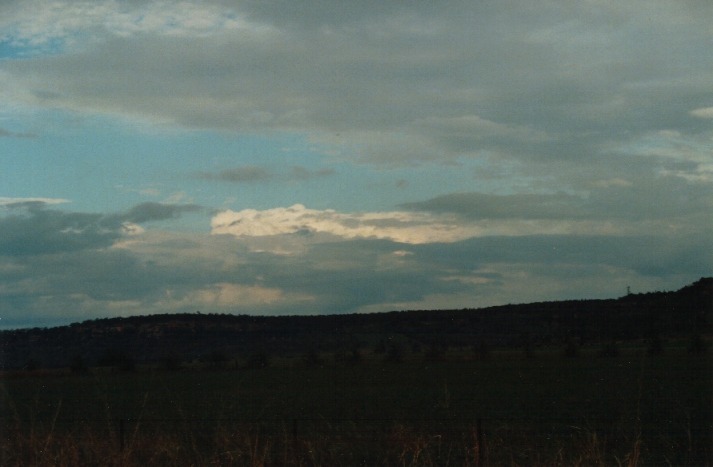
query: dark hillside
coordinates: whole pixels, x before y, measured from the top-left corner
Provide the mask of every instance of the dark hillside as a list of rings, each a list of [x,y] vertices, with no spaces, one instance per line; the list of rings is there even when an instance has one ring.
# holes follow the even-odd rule
[[[5,370],[27,367],[67,367],[73,365],[116,365],[124,361],[144,363],[169,360],[188,361],[200,358],[219,360],[252,355],[258,352],[271,355],[301,355],[309,352],[336,351],[348,352],[358,348],[383,348],[395,345],[426,349],[431,348],[486,346],[491,347],[560,346],[572,341],[582,344],[662,338],[686,338],[712,334],[713,278],[704,278],[677,291],[631,294],[618,299],[562,301],[500,306],[481,309],[407,311],[371,314],[263,317],[243,315],[189,314],[139,316],[93,320],[55,328],[0,331],[0,362]]]

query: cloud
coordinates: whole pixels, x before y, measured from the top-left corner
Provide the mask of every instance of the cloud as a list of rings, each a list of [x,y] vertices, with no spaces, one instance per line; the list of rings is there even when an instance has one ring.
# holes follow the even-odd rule
[[[98,214],[76,213],[66,213],[32,207],[27,213],[13,214],[0,217],[0,256],[21,256],[73,251],[110,246],[121,234],[120,229],[102,225],[102,216]]]
[[[431,241],[451,241],[473,235],[474,231],[466,229],[460,229],[454,224],[440,221],[431,215],[405,212],[361,213],[356,214],[340,213],[333,210],[321,210],[309,209],[302,205],[297,204],[286,208],[275,208],[261,211],[252,209],[248,209],[237,212],[230,210],[223,211],[215,215],[211,222],[211,233],[216,234],[229,234],[240,237],[257,237],[287,234],[308,234],[323,233],[345,238],[383,238],[406,243],[419,243]]]
[[[222,170],[217,173],[201,172],[196,175],[199,179],[239,183],[255,182],[269,180],[273,175],[265,168],[257,166],[244,166]]]
[[[556,193],[526,193],[503,195],[473,192],[448,194],[422,201],[401,204],[402,211],[362,212],[353,213],[312,209],[300,204],[263,210],[247,209],[240,211],[227,210],[216,213],[211,220],[211,234],[228,234],[250,240],[254,248],[287,254],[300,251],[302,241],[295,242],[290,236],[313,237],[325,242],[325,235],[346,239],[386,239],[397,242],[415,244],[455,242],[474,237],[501,236],[523,236],[539,234],[558,235],[640,235],[655,230],[661,235],[699,234],[711,229],[709,212],[713,211],[713,188],[710,184],[691,181],[675,176],[661,176],[648,178],[599,180],[581,188],[587,190],[580,194]]]
[[[691,115],[696,117],[705,119],[709,119],[713,118],[713,107],[708,107],[704,108],[699,108],[695,109],[690,112]]]
[[[311,179],[327,177],[334,175],[336,171],[330,168],[323,168],[314,170],[300,166],[293,166],[287,171],[283,173],[278,173],[259,166],[242,166],[222,170],[218,172],[200,172],[194,175],[196,178],[204,180],[229,182],[234,183],[247,183],[271,181],[275,180],[296,181],[306,181]]]
[[[587,190],[580,194],[554,193],[545,194],[529,193],[502,195],[475,192],[446,194],[425,201],[405,203],[400,207],[410,210],[438,213],[452,213],[470,219],[548,219],[552,220],[599,221],[611,220],[621,224],[665,220],[671,223],[674,219],[695,218],[713,211],[713,186],[707,183],[700,183],[675,176],[641,177],[630,180],[623,179],[597,180],[580,189]],[[709,225],[691,222],[690,227],[705,230]]]
[[[422,239],[419,221],[434,214],[402,212],[353,214],[314,210],[298,206],[238,215],[243,221],[261,224],[264,216],[279,234],[257,230],[255,236],[168,232],[151,228],[130,237],[121,230],[116,216],[41,210],[0,218],[0,299],[3,303],[3,326],[61,323],[105,316],[193,311],[268,314],[318,314],[452,306],[458,308],[550,299],[619,296],[631,285],[634,290],[652,290],[686,284],[713,271],[713,247],[707,231],[672,233],[655,229],[646,234],[591,235],[585,232],[521,235],[488,235],[451,241],[405,242],[400,240]],[[273,245],[291,250],[287,252],[272,252]],[[460,220],[453,218],[449,228],[456,229]],[[377,225],[377,234],[364,228]]]
[[[633,236],[603,235],[538,235],[514,237],[490,237],[469,239],[450,245],[434,244],[417,246],[416,253],[439,269],[446,265],[457,270],[493,264],[532,264],[541,267],[563,265],[581,268],[596,266],[630,269],[641,275],[659,276],[676,275],[684,272],[701,276],[713,269],[713,254],[699,254],[712,243],[702,234],[680,237],[674,243],[668,236],[638,235]]]
[[[40,207],[46,205],[56,205],[70,202],[69,200],[60,198],[43,198],[39,197],[31,198],[18,198],[0,197],[0,206],[8,208],[23,208],[35,206]]]
[[[654,224],[640,225],[633,221],[612,221],[603,215],[586,217],[576,210],[576,198],[562,195],[544,196],[521,196],[501,197],[478,194],[455,194],[420,203],[410,203],[405,207],[422,211],[395,211],[348,213],[326,210],[309,209],[300,204],[263,210],[247,209],[240,211],[225,210],[214,215],[211,221],[211,233],[215,235],[228,234],[250,241],[253,248],[286,254],[301,251],[300,245],[306,242],[326,242],[331,238],[352,239],[384,239],[408,244],[445,243],[461,241],[468,238],[498,235],[515,236],[539,234],[582,234],[586,233],[606,235],[636,232],[654,225],[666,231],[671,230],[657,224],[655,219],[647,219]],[[295,243],[290,236],[302,237],[306,240]],[[507,209],[508,204],[513,204],[515,213],[511,215]],[[470,205],[471,200],[481,200],[481,205]]]
[[[16,105],[114,115],[187,127],[271,134],[275,132],[304,135],[327,153],[385,166],[490,157],[511,163],[522,174],[545,172],[557,177],[550,164],[570,160],[600,173],[604,148],[619,153],[632,137],[670,128],[686,136],[711,133],[688,115],[708,114],[699,104],[708,98],[713,62],[704,45],[712,37],[707,19],[713,11],[704,2],[634,1],[624,6],[601,0],[576,5],[554,0],[535,6],[521,0],[494,5],[459,1],[441,9],[424,3],[385,6],[373,4],[333,8],[321,2],[301,2],[299,7],[279,1],[227,4],[223,2],[179,3],[54,2],[52,8],[39,1],[12,3],[1,11],[0,29],[8,40],[29,44],[64,43],[63,53],[2,62],[0,69],[16,89],[8,98]]]
[[[10,214],[0,217],[0,256],[25,256],[78,251],[110,247],[125,235],[135,235],[143,232],[143,228],[134,224],[155,221],[175,219],[183,212],[193,212],[201,208],[193,205],[172,205],[157,203],[142,203],[123,213],[107,215],[91,213],[67,212],[45,209],[46,204],[59,204],[65,200],[37,198],[2,198],[3,204],[14,209]]]
[[[160,301],[158,305],[169,309],[189,309],[193,308],[214,310],[219,309],[233,311],[243,309],[255,310],[265,306],[270,307],[281,304],[288,304],[292,305],[296,302],[304,302],[308,304],[312,300],[309,296],[296,294],[288,295],[278,288],[273,288],[256,285],[237,284],[221,282],[181,294],[168,289],[165,299]]]
[[[36,135],[32,133],[16,132],[12,131],[2,128],[0,128],[0,138],[2,137],[25,138],[34,138],[37,136]]]
[[[143,223],[153,221],[169,220],[178,218],[182,214],[188,212],[195,212],[203,209],[199,206],[191,204],[174,204],[150,202],[146,202],[137,205],[125,212],[117,216],[120,219],[125,222],[138,223]]]
[[[586,217],[583,211],[584,201],[581,197],[562,193],[554,194],[525,194],[499,195],[480,193],[455,193],[437,197],[426,201],[406,203],[401,206],[409,210],[456,213],[470,218],[485,219],[500,219],[507,218],[530,219],[581,219]]]
[[[70,47],[78,47],[78,38],[98,40],[105,35],[124,37],[140,34],[155,34],[173,37],[202,37],[213,34],[217,30],[249,30],[253,33],[259,33],[259,27],[254,28],[230,11],[210,3],[199,5],[190,2],[160,1],[139,3],[135,2],[126,2],[119,4],[113,1],[61,1],[49,3],[41,0],[21,1],[13,0],[3,3],[1,27],[14,46],[55,47],[58,42]]]
[[[319,178],[331,176],[337,172],[333,169],[329,168],[324,168],[315,170],[311,170],[307,168],[299,166],[293,166],[286,177],[290,180],[302,181],[315,178]]]

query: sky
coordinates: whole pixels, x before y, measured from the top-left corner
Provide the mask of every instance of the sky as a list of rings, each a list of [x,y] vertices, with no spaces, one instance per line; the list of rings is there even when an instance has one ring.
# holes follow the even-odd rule
[[[270,0],[256,1],[12,0],[0,2],[0,328],[51,326],[104,317],[189,312],[270,315],[384,312],[393,310],[475,308],[502,304],[585,298],[616,298],[630,291],[675,290],[713,272],[713,4],[707,0],[380,1]]]

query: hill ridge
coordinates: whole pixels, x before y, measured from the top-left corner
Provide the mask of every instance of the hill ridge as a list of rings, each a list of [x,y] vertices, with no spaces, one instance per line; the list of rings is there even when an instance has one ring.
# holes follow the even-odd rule
[[[573,339],[582,344],[619,340],[628,341],[661,337],[686,337],[695,334],[711,335],[713,304],[713,277],[704,277],[676,291],[633,293],[618,298],[553,301],[451,310],[409,310],[367,314],[303,315],[270,316],[188,313],[145,315],[93,319],[64,326],[0,331],[0,366],[7,369],[22,368],[31,364],[46,367],[68,366],[76,359],[96,365],[109,355],[121,354],[141,362],[156,362],[169,355],[188,361],[218,353],[231,357],[243,356],[258,352],[280,355],[291,355],[313,351],[342,351],[359,348],[375,348],[388,343],[421,348],[482,345],[513,348],[524,345],[543,346],[561,345]]]

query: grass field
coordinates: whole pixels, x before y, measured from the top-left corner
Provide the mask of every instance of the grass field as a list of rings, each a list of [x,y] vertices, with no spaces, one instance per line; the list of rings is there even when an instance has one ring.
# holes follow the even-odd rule
[[[713,366],[710,354],[691,355],[682,349],[667,350],[663,355],[647,356],[643,349],[624,349],[617,358],[600,358],[586,352],[575,358],[564,358],[560,352],[537,352],[529,359],[520,353],[494,352],[484,360],[450,355],[445,361],[427,362],[415,356],[393,363],[368,358],[356,365],[330,363],[310,367],[297,360],[254,370],[243,369],[166,371],[145,369],[126,374],[95,370],[82,376],[63,373],[4,375],[2,382],[2,439],[0,457],[2,465],[555,465],[710,465],[713,461]]]

